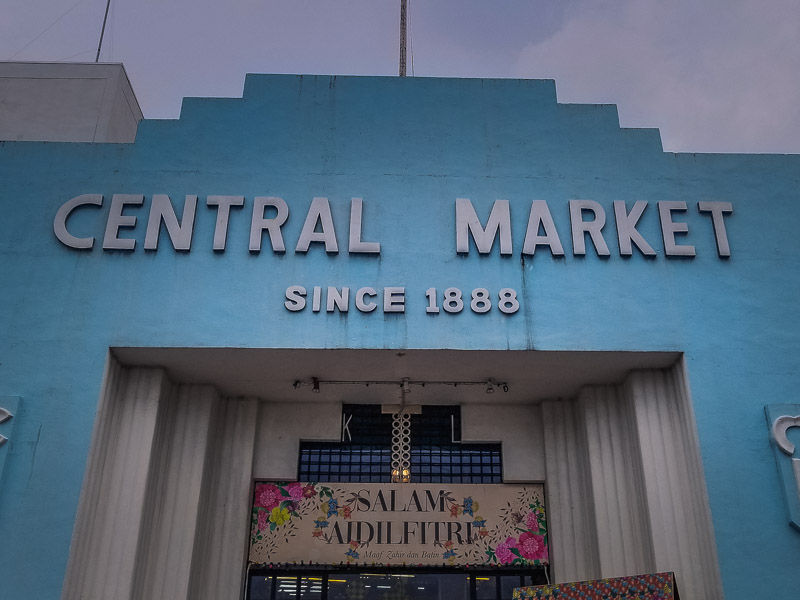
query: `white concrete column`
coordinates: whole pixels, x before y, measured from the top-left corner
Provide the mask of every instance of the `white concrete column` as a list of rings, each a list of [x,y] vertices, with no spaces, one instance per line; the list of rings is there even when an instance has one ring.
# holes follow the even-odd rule
[[[614,577],[651,572],[654,565],[651,537],[647,517],[647,507],[642,477],[642,468],[637,439],[630,408],[619,386],[592,386],[581,390],[578,401],[586,434],[589,460],[588,467],[596,520],[596,536],[602,577]]]
[[[656,569],[674,571],[682,594],[688,597],[710,599],[723,598],[712,525],[692,408],[682,361],[670,369],[633,372],[624,384],[632,403],[641,446],[640,450],[645,494],[649,508],[649,517]]]
[[[219,425],[214,434],[213,452],[209,456],[209,476],[204,483],[200,512],[200,523],[194,547],[188,598],[195,600],[238,600],[241,596],[249,535],[253,466],[259,403],[255,398],[242,399],[227,399],[223,402]]]
[[[566,400],[544,401],[541,406],[545,453],[547,502],[546,506],[549,537],[549,548],[554,580],[558,582],[578,581],[596,578],[600,575],[594,511],[588,474],[588,453],[582,419],[574,402]]]
[[[142,537],[138,551],[133,598],[173,598],[177,600],[188,600],[191,565],[197,530],[201,517],[199,510],[204,484],[208,485],[207,460],[211,432],[215,426],[220,400],[215,390],[209,386],[173,386],[164,413],[166,432],[154,450],[145,508],[145,518],[142,523]]]
[[[126,599],[131,597],[134,581],[134,571],[145,513],[148,480],[154,448],[158,446],[164,431],[163,420],[160,415],[169,386],[166,376],[161,369],[121,369],[114,359],[110,358],[104,383],[79,508],[62,598],[76,600],[102,598]]]
[[[64,599],[112,598],[119,600],[154,598],[238,600],[243,582],[252,488],[253,454],[259,402],[254,399],[221,401],[213,388],[206,386],[172,386],[161,369],[122,369],[112,358],[107,369],[63,594]]]

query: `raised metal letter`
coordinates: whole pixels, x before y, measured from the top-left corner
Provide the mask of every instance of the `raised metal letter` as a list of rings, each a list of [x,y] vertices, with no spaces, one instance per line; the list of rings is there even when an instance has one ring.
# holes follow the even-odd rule
[[[324,243],[326,252],[331,253],[338,253],[338,246],[329,203],[327,198],[323,197],[315,197],[312,202],[302,229],[296,248],[296,252],[307,252],[311,242],[317,242]],[[318,222],[320,223],[321,231],[317,233],[316,228]]]
[[[224,251],[225,249],[230,211],[230,206],[244,206],[244,196],[230,196],[210,195],[207,198],[207,206],[217,206],[217,214],[213,244],[213,250],[218,251]]]
[[[405,312],[404,299],[405,287],[384,287],[384,312]]]
[[[355,305],[358,310],[362,312],[369,312],[373,311],[377,308],[377,304],[371,301],[367,302],[364,301],[365,296],[377,296],[376,290],[370,287],[364,287],[359,289],[358,289],[355,295]]]
[[[499,230],[500,238],[500,255],[512,255],[512,243],[509,200],[498,199],[494,203],[484,230],[470,200],[465,198],[456,198],[456,247],[457,253],[469,253],[469,239],[468,232],[471,233],[479,254],[489,254]]]
[[[698,209],[700,213],[705,213],[710,212],[711,214],[717,249],[719,258],[731,256],[723,215],[727,213],[733,213],[732,204],[728,202],[699,201],[698,204]]]
[[[91,205],[102,206],[103,196],[99,194],[83,194],[71,199],[61,206],[56,214],[53,226],[56,237],[66,246],[78,249],[92,249],[95,237],[79,238],[72,235],[67,231],[66,225],[66,221],[73,210],[79,206],[86,205]]]
[[[333,312],[336,308],[341,312],[347,312],[349,305],[349,287],[346,286],[342,288],[341,293],[335,286],[328,286],[327,290],[326,305],[326,312]]]
[[[304,287],[298,285],[288,286],[285,295],[287,299],[284,303],[285,307],[290,311],[294,312],[301,311],[306,305],[306,298],[305,300],[306,290]]]
[[[286,252],[280,228],[288,220],[289,212],[287,204],[281,197],[255,197],[252,217],[249,248],[250,252],[261,252],[262,233],[264,229],[268,231],[273,252]],[[264,209],[268,206],[276,208],[278,214],[273,218],[264,218]]]
[[[351,203],[349,238],[349,253],[380,253],[380,243],[374,242],[364,242],[361,240],[362,228],[363,200],[360,198],[352,198]]]
[[[688,224],[681,222],[673,222],[671,213],[674,211],[687,211],[687,206],[685,201],[659,201],[658,207],[663,239],[665,248],[665,254],[668,256],[685,256],[694,257],[696,254],[694,245],[677,245],[675,239],[675,233],[688,233]]]
[[[621,256],[632,256],[632,243],[634,243],[644,256],[656,256],[656,252],[636,229],[636,225],[647,206],[647,201],[640,200],[636,202],[630,212],[631,213],[627,213],[626,206],[624,201],[613,201],[620,252]]]
[[[564,252],[563,247],[547,204],[545,200],[534,200],[531,205],[529,219],[523,246],[522,254],[534,255],[537,245],[547,245],[550,249],[552,256],[563,256]],[[543,229],[545,235],[539,235],[539,231],[540,225]]]
[[[144,245],[144,250],[157,250],[161,222],[163,221],[166,226],[169,237],[175,250],[186,251],[191,250],[191,245],[197,201],[197,195],[186,195],[181,223],[179,223],[170,199],[168,195],[160,194],[155,194],[152,199]]]
[[[113,194],[104,237],[103,246],[103,250],[133,250],[135,247],[135,239],[122,239],[118,237],[119,229],[123,227],[131,228],[136,226],[137,216],[122,215],[123,208],[127,205],[142,205],[144,201],[144,196],[140,194]]]
[[[605,224],[606,218],[604,210],[600,204],[591,200],[570,200],[569,205],[574,255],[585,255],[586,251],[584,234],[588,232],[599,256],[609,256],[610,252],[602,235],[602,229]],[[593,211],[594,220],[589,222],[583,221],[583,210]]]

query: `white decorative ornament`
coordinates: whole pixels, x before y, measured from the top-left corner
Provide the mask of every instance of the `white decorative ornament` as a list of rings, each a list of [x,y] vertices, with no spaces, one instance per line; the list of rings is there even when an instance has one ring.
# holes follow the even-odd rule
[[[13,417],[12,413],[6,409],[0,406],[0,423],[7,421]],[[5,435],[0,434],[0,446],[6,443],[8,439]]]
[[[788,429],[795,426],[800,427],[800,415],[794,416],[783,415],[774,420],[771,430],[772,437],[778,447],[786,454],[791,456],[794,452],[795,446],[788,438],[786,434]]]
[[[406,483],[410,481],[410,414],[402,410],[392,415],[392,451],[391,456],[392,482],[397,483]]]
[[[785,415],[775,419],[771,428],[771,436],[774,442],[782,452],[791,457],[795,451],[795,444],[788,439],[787,434],[787,430],[792,427],[800,427],[800,415],[793,416]],[[792,457],[792,469],[795,477],[795,481],[798,497],[800,500],[800,458]]]

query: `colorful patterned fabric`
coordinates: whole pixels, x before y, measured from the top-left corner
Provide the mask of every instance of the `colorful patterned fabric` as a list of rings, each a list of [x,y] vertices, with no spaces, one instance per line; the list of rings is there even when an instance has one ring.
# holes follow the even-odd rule
[[[583,600],[679,600],[676,588],[674,574],[670,572],[660,573],[560,584],[518,588],[513,591],[513,600],[534,600],[547,599],[570,600],[574,599]]]

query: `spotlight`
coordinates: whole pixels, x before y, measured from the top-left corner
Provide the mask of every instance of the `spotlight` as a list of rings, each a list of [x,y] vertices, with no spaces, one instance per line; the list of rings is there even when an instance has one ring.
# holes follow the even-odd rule
[[[312,386],[313,384],[312,392],[315,393],[319,393],[320,391],[320,387],[319,382],[317,378],[312,378]]]
[[[492,379],[488,379],[487,384],[486,393],[489,394],[494,393],[495,389],[494,387],[494,383]]]
[[[391,473],[391,477],[392,483],[406,483],[410,482],[410,473],[409,469],[403,468],[402,470],[398,469],[392,469]]]

